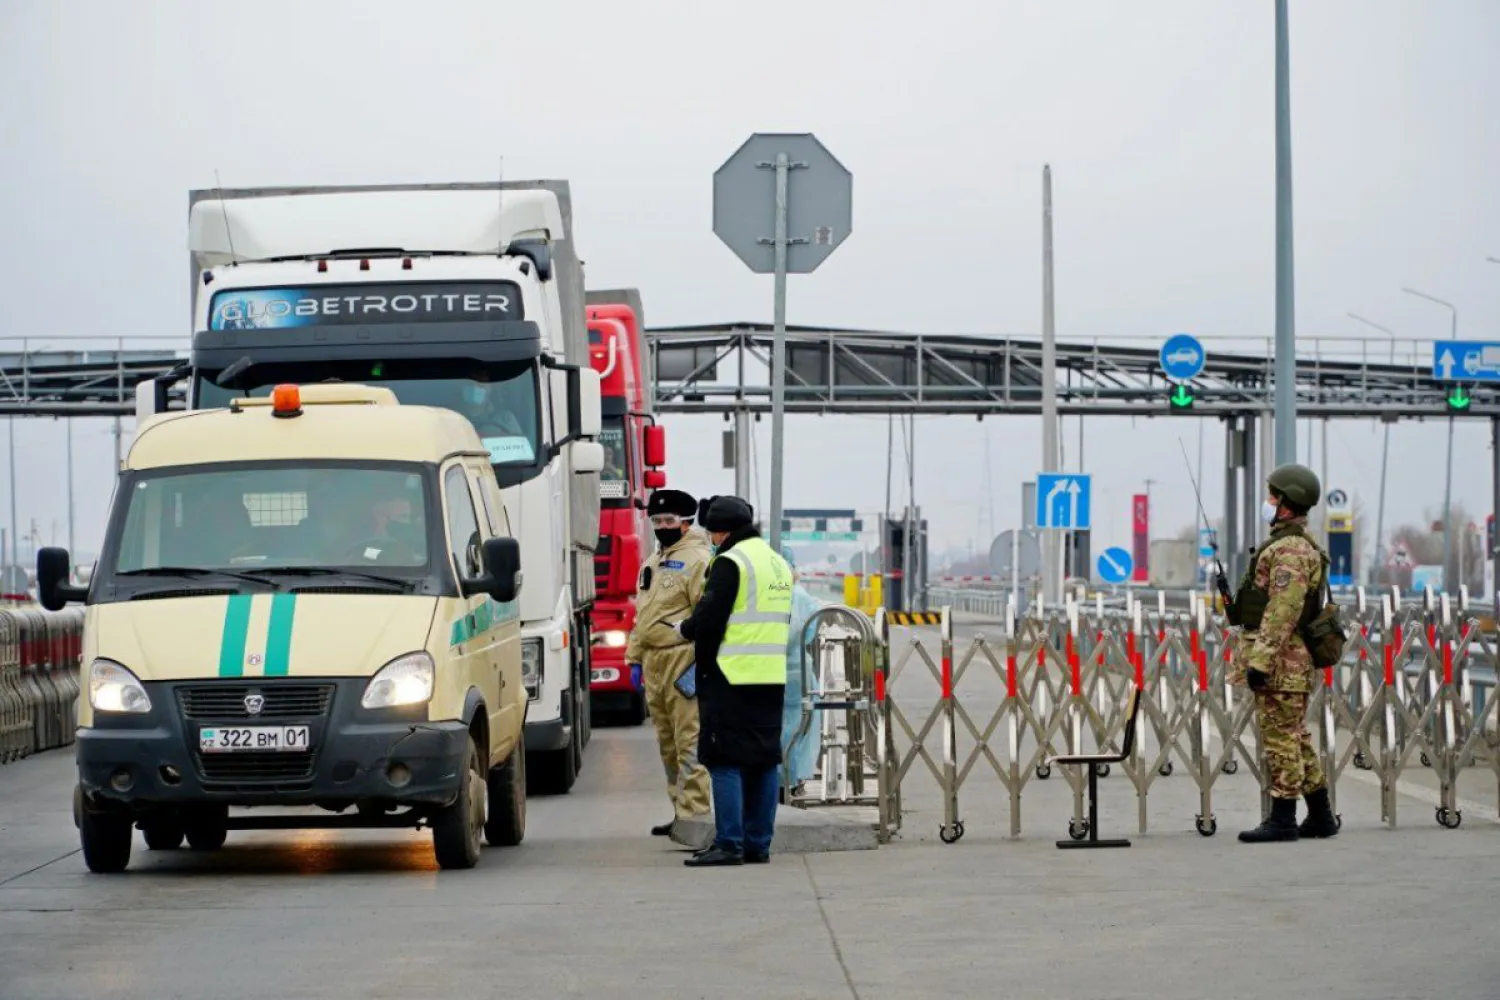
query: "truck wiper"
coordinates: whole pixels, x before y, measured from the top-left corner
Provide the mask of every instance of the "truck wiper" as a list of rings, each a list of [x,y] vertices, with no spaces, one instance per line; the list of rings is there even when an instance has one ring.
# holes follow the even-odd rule
[[[275,586],[274,582],[246,573],[220,569],[197,567],[162,566],[117,572],[116,577],[139,577],[172,576],[191,578],[210,576],[238,579],[253,583],[268,584]]]
[[[367,573],[361,571],[329,567],[303,566],[286,566],[284,567],[261,567],[249,572],[253,579],[262,579],[266,576],[280,575],[291,576],[335,576],[353,578],[397,587],[403,590],[411,589],[413,581],[392,576]]]

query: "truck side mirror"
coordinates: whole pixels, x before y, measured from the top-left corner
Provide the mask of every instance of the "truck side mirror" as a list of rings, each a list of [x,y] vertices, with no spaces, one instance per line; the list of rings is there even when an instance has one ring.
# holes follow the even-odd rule
[[[601,383],[599,373],[591,368],[582,368],[577,371],[578,412],[579,418],[576,432],[579,437],[590,439],[599,437],[602,431]]]
[[[467,597],[477,593],[486,593],[496,600],[503,603],[515,600],[521,591],[522,581],[519,544],[515,539],[506,537],[494,537],[482,541],[484,567],[482,577],[464,583],[464,592]]]
[[[53,612],[62,610],[68,603],[86,601],[88,594],[88,589],[70,584],[70,557],[67,550],[59,547],[44,547],[38,551],[36,576],[39,602],[45,610]]]
[[[644,428],[644,464],[649,467],[657,468],[666,465],[665,428],[655,423]]]
[[[658,469],[651,469],[644,472],[643,477],[643,484],[645,488],[654,490],[665,488],[667,484],[667,477],[665,473]]]
[[[575,441],[571,446],[571,461],[573,472],[577,474],[599,473],[604,467],[604,450],[602,445],[596,441]]]

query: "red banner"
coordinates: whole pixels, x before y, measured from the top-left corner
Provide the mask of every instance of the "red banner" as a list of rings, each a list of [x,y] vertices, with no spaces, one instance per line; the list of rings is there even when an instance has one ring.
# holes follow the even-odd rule
[[[1148,582],[1149,532],[1149,510],[1148,497],[1143,494],[1136,494],[1132,500],[1133,544],[1133,582]]]

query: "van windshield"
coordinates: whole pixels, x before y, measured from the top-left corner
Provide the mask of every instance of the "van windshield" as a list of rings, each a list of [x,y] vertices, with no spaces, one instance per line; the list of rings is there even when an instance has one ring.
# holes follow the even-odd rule
[[[114,511],[101,565],[113,585],[138,580],[156,586],[168,581],[174,589],[197,585],[217,587],[263,579],[273,584],[281,577],[351,573],[377,583],[387,580],[404,588],[433,576],[433,553],[444,553],[441,518],[433,513],[431,474],[415,463],[296,462],[246,463],[131,472],[121,484],[122,509]]]

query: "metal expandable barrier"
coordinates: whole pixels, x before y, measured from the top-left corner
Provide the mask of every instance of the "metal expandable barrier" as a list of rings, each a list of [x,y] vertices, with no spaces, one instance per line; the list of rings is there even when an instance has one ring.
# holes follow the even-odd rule
[[[80,691],[79,667],[82,648],[83,610],[76,607],[52,614],[33,606],[0,609],[0,765],[38,752],[73,744],[77,723],[77,702]]]

